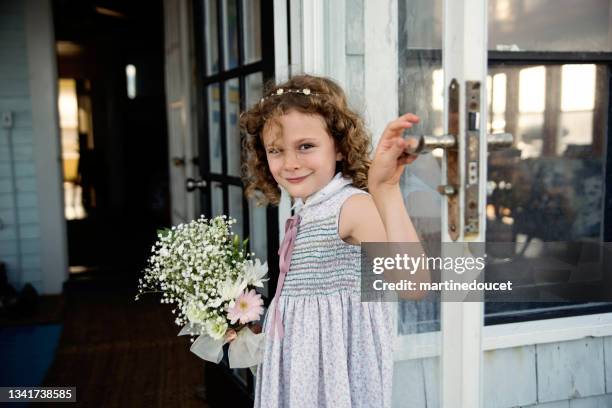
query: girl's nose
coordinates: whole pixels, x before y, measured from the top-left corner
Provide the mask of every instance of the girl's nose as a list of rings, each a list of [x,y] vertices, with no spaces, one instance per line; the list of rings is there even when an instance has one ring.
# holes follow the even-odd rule
[[[299,161],[297,155],[297,154],[289,152],[285,155],[285,159],[284,164],[285,169],[290,170],[296,169],[300,167]]]

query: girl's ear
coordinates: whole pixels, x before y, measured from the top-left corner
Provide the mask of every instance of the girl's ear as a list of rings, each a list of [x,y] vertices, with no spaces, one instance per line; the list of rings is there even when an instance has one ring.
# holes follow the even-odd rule
[[[336,151],[336,161],[339,161],[343,159],[343,156],[341,152],[340,151]]]

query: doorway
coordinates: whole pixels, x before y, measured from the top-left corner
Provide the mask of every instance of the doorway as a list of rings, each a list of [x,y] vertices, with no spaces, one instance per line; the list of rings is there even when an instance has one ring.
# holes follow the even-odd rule
[[[97,276],[133,279],[143,267],[157,229],[170,224],[169,207],[164,71],[163,6],[161,1],[132,1],[128,2],[55,0],[53,6],[60,94],[59,100],[62,136],[62,157],[64,176],[65,215],[67,224],[71,278]]]

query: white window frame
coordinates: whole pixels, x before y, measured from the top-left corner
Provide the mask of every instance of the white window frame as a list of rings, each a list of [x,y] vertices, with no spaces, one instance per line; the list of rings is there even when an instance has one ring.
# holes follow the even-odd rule
[[[558,318],[485,326],[483,330],[483,351],[490,351],[502,349],[570,341],[593,337],[603,337],[612,336],[612,313],[596,314]],[[401,361],[436,357],[440,357],[440,331],[396,336],[395,341],[395,361]]]

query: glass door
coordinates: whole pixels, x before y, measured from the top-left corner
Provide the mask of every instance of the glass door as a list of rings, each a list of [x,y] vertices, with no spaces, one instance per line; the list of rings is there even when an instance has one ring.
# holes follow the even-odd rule
[[[245,200],[241,178],[241,150],[242,142],[238,124],[240,113],[262,97],[263,83],[274,77],[274,52],[273,3],[257,0],[194,0],[194,26],[196,49],[196,80],[198,87],[198,139],[200,179],[191,181],[192,188],[199,188],[201,213],[208,218],[224,214],[237,220],[232,230],[242,238],[249,237],[249,249],[263,262],[268,261],[270,281],[276,282],[278,260],[276,252],[278,245],[278,232],[277,210],[273,208],[255,206],[254,200]],[[232,401],[238,406],[252,406],[254,379],[250,369],[230,369],[226,357],[219,366],[208,364],[206,377],[209,401],[221,403],[230,395],[236,396]],[[262,293],[266,307],[275,288],[268,288],[267,281]]]

